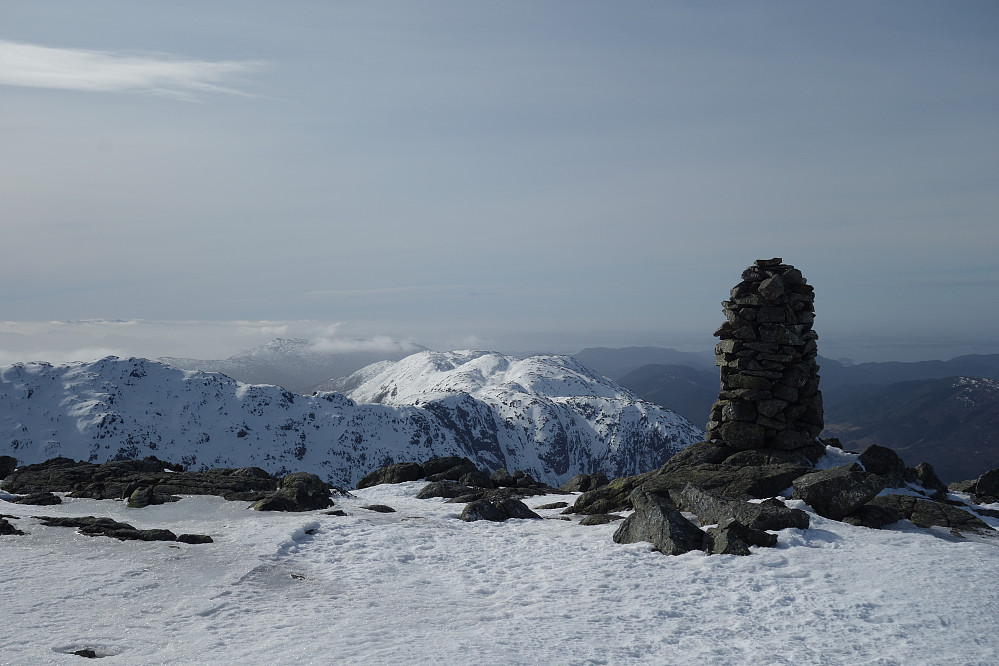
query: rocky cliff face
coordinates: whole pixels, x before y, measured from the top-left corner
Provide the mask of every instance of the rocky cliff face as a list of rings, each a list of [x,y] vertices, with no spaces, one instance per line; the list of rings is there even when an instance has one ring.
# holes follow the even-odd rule
[[[579,472],[601,471],[614,476],[657,467],[678,449],[700,438],[700,430],[671,412],[641,401],[613,384],[557,361],[535,361],[526,386],[507,386],[495,401],[458,389],[461,370],[452,375],[452,391],[419,392],[410,375],[389,383],[397,396],[381,398],[380,404],[363,404],[339,393],[322,392],[312,396],[297,395],[276,386],[242,384],[222,374],[178,370],[155,361],[109,357],[100,361],[56,366],[36,362],[0,367],[0,452],[32,464],[58,455],[96,462],[153,455],[194,468],[259,466],[277,475],[292,470],[314,472],[334,485],[352,485],[368,471],[384,464],[450,455],[466,456],[481,467],[519,469],[557,486]],[[498,367],[513,360],[478,352],[480,358],[494,357]],[[400,395],[414,396],[413,404],[405,404]]]

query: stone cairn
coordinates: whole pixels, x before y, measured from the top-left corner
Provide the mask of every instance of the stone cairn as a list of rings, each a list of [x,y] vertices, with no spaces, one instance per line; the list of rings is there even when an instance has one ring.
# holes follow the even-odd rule
[[[812,443],[823,427],[823,413],[816,356],[818,335],[812,330],[814,315],[814,291],[797,269],[775,258],[757,261],[742,273],[742,281],[730,290],[730,300],[722,302],[727,321],[713,334],[721,339],[715,348],[721,383],[718,401],[713,404],[706,439],[740,450],[767,448],[794,450]]]

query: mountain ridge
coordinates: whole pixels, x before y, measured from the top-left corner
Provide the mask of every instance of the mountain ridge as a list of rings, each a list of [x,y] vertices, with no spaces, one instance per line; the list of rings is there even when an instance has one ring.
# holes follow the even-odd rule
[[[383,464],[451,455],[466,456],[481,467],[520,469],[556,486],[578,472],[597,472],[619,476],[658,467],[674,452],[701,437],[701,431],[678,415],[638,399],[622,389],[617,397],[521,395],[519,407],[496,407],[461,391],[424,396],[419,405],[361,404],[342,394],[327,392],[305,397],[278,386],[243,384],[223,374],[184,370],[146,359],[109,357],[96,362],[55,366],[41,362],[0,366],[0,450],[25,462],[37,462],[58,455],[93,461],[154,455],[196,468],[259,466],[273,473],[294,469],[312,471],[336,485],[352,485],[366,472]],[[544,359],[530,362],[547,373]],[[592,378],[595,385],[607,380]]]

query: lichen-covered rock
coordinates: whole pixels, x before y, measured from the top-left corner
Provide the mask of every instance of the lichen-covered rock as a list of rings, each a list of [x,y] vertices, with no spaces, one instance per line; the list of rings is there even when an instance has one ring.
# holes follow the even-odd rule
[[[559,489],[566,492],[586,492],[607,485],[609,481],[605,474],[599,472],[592,474],[581,473],[574,476],[568,481],[560,486]]]
[[[923,528],[940,527],[948,528],[954,533],[969,531],[979,533],[995,533],[995,531],[980,519],[969,512],[947,503],[924,499],[909,495],[890,495],[876,497],[867,505],[889,512],[896,512],[916,525]]]
[[[740,467],[722,464],[718,465],[705,464],[679,469],[664,473],[655,473],[643,484],[643,488],[649,492],[665,496],[672,490],[678,490],[689,484],[725,498],[736,499],[767,498],[776,496],[792,485],[793,480],[809,472],[810,468],[790,464],[764,465]]]
[[[734,518],[729,518],[720,522],[717,526],[709,528],[705,531],[704,550],[709,554],[729,554],[742,556],[751,554],[749,546],[774,547],[777,542],[777,536],[764,531],[746,526]]]
[[[490,475],[490,479],[493,483],[495,487],[505,487],[516,486],[518,480],[510,474],[505,468],[501,468]]]
[[[999,502],[999,467],[983,473],[976,481],[973,492],[978,503],[990,503]]]
[[[478,469],[472,471],[464,474],[457,480],[459,484],[472,487],[490,489],[496,487],[489,474]]]
[[[12,503],[27,505],[57,505],[62,503],[62,498],[50,492],[34,492],[11,500]]]
[[[454,498],[477,492],[477,489],[467,486],[461,485],[453,481],[432,481],[425,486],[414,496],[418,499],[443,498]]]
[[[876,444],[870,446],[858,456],[859,461],[868,472],[884,478],[885,486],[897,488],[905,486],[905,465],[902,459],[891,449]]]
[[[467,504],[460,515],[460,519],[469,522],[485,520],[500,522],[510,519],[538,519],[542,518],[522,502],[513,498],[506,498],[496,501],[491,501],[484,499],[476,500]]]
[[[592,526],[604,524],[620,520],[624,520],[624,517],[616,514],[593,514],[584,516],[579,522],[579,525],[584,526]]]
[[[428,481],[436,481],[445,480],[458,481],[463,475],[478,470],[473,462],[466,457],[454,456],[447,456],[432,459],[422,463],[424,474]]]
[[[851,463],[847,465],[835,467],[806,474],[794,480],[792,498],[802,500],[822,516],[836,520],[841,520],[875,497],[885,487],[883,481],[877,476],[866,471],[858,463]]]
[[[402,462],[389,465],[373,470],[356,483],[356,488],[360,489],[383,484],[395,484],[418,480],[424,478],[425,474],[423,466],[419,464],[410,462]]]
[[[585,492],[578,497],[573,505],[563,513],[590,514],[611,513],[615,511],[628,510],[632,508],[630,497],[632,492],[652,477],[654,472],[611,480],[607,485]]]
[[[670,497],[677,508],[695,514],[702,525],[709,524],[720,524],[730,519],[735,519],[743,526],[758,530],[780,530],[788,528],[807,529],[809,525],[809,518],[807,512],[787,507],[780,500],[773,498],[757,503],[723,498],[688,484],[681,489],[670,492]]]
[[[178,496],[160,492],[153,486],[144,486],[134,490],[128,498],[126,505],[129,508],[142,508],[147,506],[179,501],[181,498]]]
[[[945,498],[948,490],[947,486],[942,482],[936,474],[934,469],[929,463],[921,462],[914,470],[917,481],[925,488],[934,492],[936,498],[941,499]]]
[[[298,512],[323,509],[332,506],[333,502],[330,496],[332,487],[315,474],[301,472],[288,475],[281,479],[278,489],[268,497],[257,502],[253,505],[253,509],[260,511],[281,511]]]
[[[641,542],[648,542],[657,550],[667,555],[677,555],[702,548],[705,536],[703,531],[688,520],[665,499],[636,490],[633,494],[631,500],[636,509],[617,529],[613,536],[614,542],[623,544]]]

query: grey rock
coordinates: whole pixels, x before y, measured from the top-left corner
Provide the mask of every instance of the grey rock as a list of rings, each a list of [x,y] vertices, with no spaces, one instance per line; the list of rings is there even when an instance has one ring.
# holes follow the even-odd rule
[[[386,505],[377,504],[371,505],[362,506],[359,508],[375,512],[384,513],[393,513],[397,511],[395,509]]]
[[[999,467],[986,472],[977,478],[973,492],[976,497],[976,501],[980,503],[993,503],[999,501]]]
[[[806,474],[794,480],[792,498],[800,499],[807,503],[821,516],[836,520],[841,520],[875,497],[885,487],[883,481],[876,476],[866,471],[857,463],[850,464]]]
[[[25,533],[13,525],[4,517],[0,517],[0,536],[15,535],[24,535]]]
[[[198,544],[213,543],[212,537],[208,535],[192,534],[179,534],[176,539],[178,542],[192,544]]]
[[[611,523],[612,522],[620,520],[624,520],[624,517],[616,514],[592,514],[584,516],[579,522],[579,525],[584,526],[592,526]]]
[[[36,492],[13,499],[12,503],[27,505],[57,505],[62,503],[62,499],[58,496],[49,492]]]
[[[464,474],[457,480],[459,484],[473,487],[491,489],[496,487],[489,474],[476,468],[475,470]]]
[[[586,492],[607,485],[609,481],[605,474],[599,472],[592,474],[581,473],[576,475],[558,488],[566,492]]]
[[[779,500],[771,498],[760,503],[754,503],[723,498],[688,484],[680,490],[670,492],[670,497],[677,508],[695,514],[702,524],[720,524],[730,519],[735,519],[743,526],[758,530],[780,530],[788,528],[807,529],[809,525],[809,518],[807,512],[787,507]]]
[[[964,532],[987,533],[993,534],[995,531],[980,519],[967,511],[943,502],[922,499],[909,495],[883,495],[872,500],[868,505],[897,512],[917,526],[925,528],[936,527],[949,528],[955,535]]]
[[[476,492],[476,489],[466,486],[464,486],[452,481],[435,481],[428,484],[415,495],[416,499],[427,499],[439,497],[446,498],[454,498]]]
[[[481,499],[467,503],[459,516],[462,521],[471,522],[482,520],[497,522],[505,521],[509,516],[504,511],[487,500]]]
[[[356,488],[360,489],[383,484],[394,484],[418,480],[424,478],[425,474],[423,466],[419,464],[410,462],[404,462],[384,466],[369,473],[356,483]]]
[[[324,509],[332,506],[333,502],[330,496],[332,487],[315,474],[300,472],[288,475],[281,479],[277,490],[268,497],[255,503],[252,508],[259,511],[281,511],[298,512]]]
[[[749,546],[774,547],[777,542],[777,536],[764,531],[746,526],[734,518],[730,518],[720,522],[717,526],[707,529],[704,544],[705,551],[709,554],[720,554],[747,555],[751,554]]]
[[[636,507],[636,511],[623,521],[613,535],[614,542],[623,544],[641,542],[648,542],[658,551],[668,555],[677,555],[702,548],[705,536],[702,531],[662,498],[646,494],[639,490],[633,493],[632,502]]]
[[[517,479],[511,475],[509,473],[505,468],[501,468],[490,475],[490,479],[493,483],[495,487],[505,487],[516,486]]]
[[[129,508],[142,508],[147,506],[179,501],[181,497],[161,492],[155,486],[143,486],[133,491],[129,496],[126,505]]]
[[[512,497],[492,501],[484,499],[476,500],[467,504],[460,515],[461,519],[468,522],[480,520],[486,520],[500,522],[510,519],[537,519],[541,518],[522,502]]]
[[[885,478],[885,486],[890,487],[904,487],[905,465],[901,458],[892,449],[874,444],[861,453],[858,459],[866,471]]]

